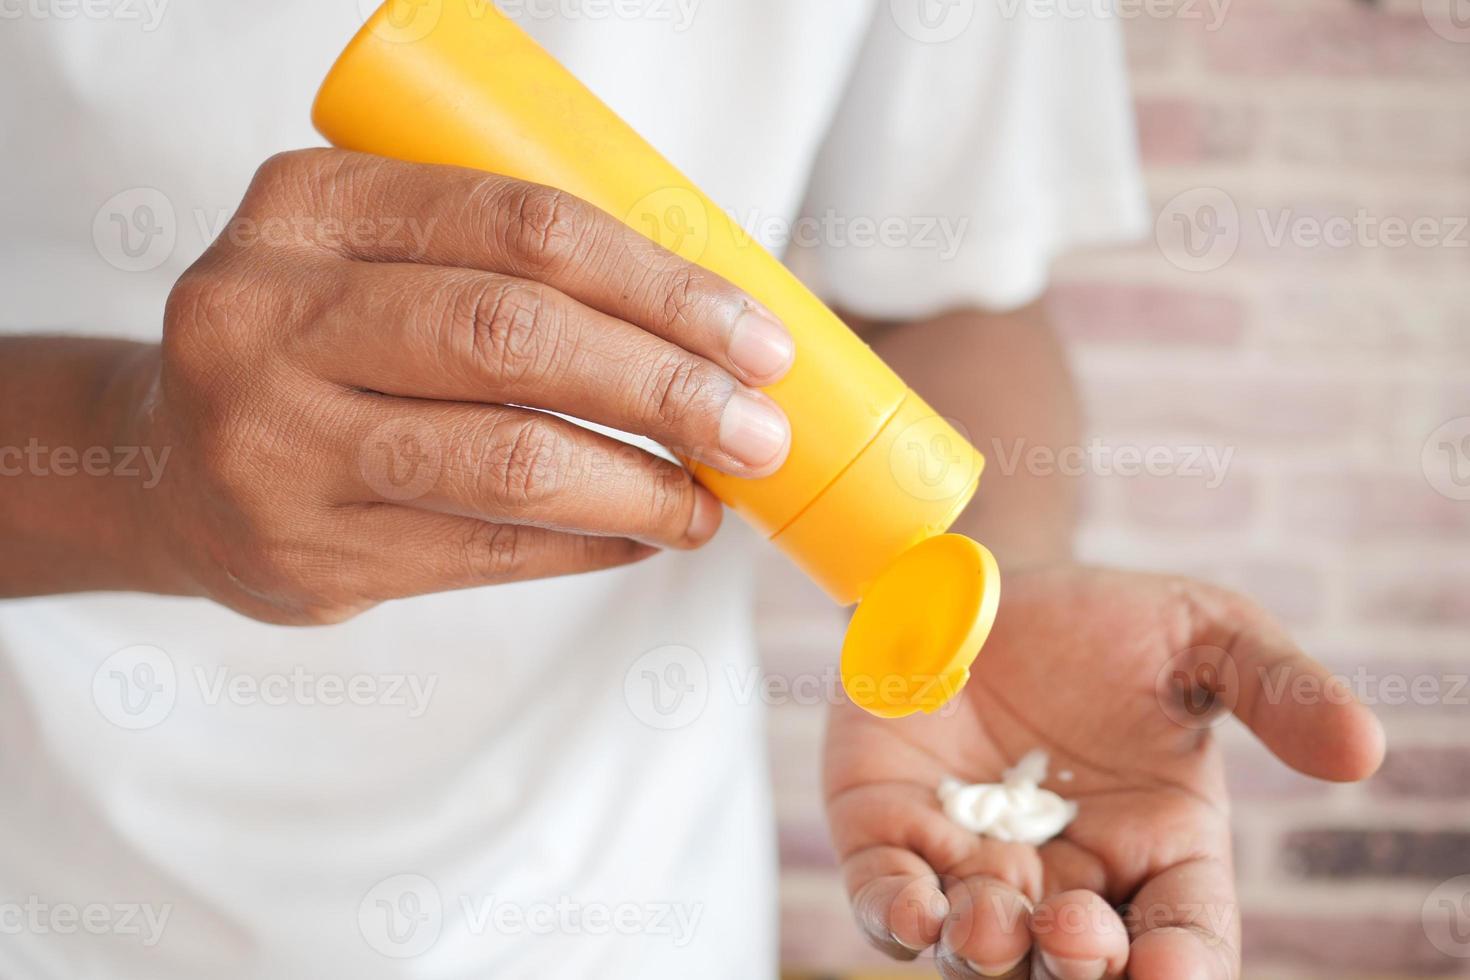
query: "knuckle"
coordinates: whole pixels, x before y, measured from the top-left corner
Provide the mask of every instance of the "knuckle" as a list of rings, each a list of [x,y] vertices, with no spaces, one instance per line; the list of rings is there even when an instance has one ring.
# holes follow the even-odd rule
[[[537,503],[558,492],[565,483],[565,471],[568,465],[568,444],[547,424],[538,419],[519,421],[504,440],[494,496],[509,508],[518,509]]]
[[[720,383],[716,374],[705,365],[691,357],[677,352],[666,357],[652,372],[646,404],[653,420],[667,430],[681,430],[691,426],[702,413],[714,416],[714,404],[721,388],[730,387]]]
[[[665,530],[677,537],[683,534],[687,525],[693,489],[692,476],[684,468],[671,465],[656,467],[650,482],[648,501],[648,516],[651,527]]]
[[[591,231],[590,213],[581,201],[561,190],[532,184],[518,184],[513,190],[508,209],[508,248],[511,254],[534,269],[543,270],[563,267],[576,259],[587,242]]]
[[[465,565],[476,579],[491,581],[511,580],[517,577],[524,571],[530,554],[523,528],[514,525],[473,522],[465,534],[462,544]]]
[[[312,184],[335,171],[332,161],[342,159],[339,152],[324,148],[312,148],[279,152],[266,159],[257,169],[252,182],[252,188],[269,193],[297,189],[306,184]]]
[[[548,361],[558,342],[559,322],[552,305],[541,290],[533,285],[516,282],[505,282],[472,291],[461,303],[461,307],[452,318],[465,340],[470,362],[480,374],[502,382],[516,383],[545,372],[549,367]]]
[[[269,270],[248,259],[207,255],[176,282],[164,304],[162,347],[166,366],[207,377],[231,369],[274,335],[282,316],[280,293],[274,289]]]
[[[671,270],[664,275],[657,288],[659,296],[659,307],[662,318],[666,324],[677,327],[690,327],[699,320],[706,292],[707,276],[694,267],[685,264]]]

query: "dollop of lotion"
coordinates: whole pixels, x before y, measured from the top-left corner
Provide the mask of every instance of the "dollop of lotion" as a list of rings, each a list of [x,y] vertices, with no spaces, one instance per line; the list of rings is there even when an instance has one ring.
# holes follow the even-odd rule
[[[948,817],[961,826],[976,833],[1002,841],[1040,845],[1060,834],[1077,816],[1078,805],[1039,785],[1047,778],[1049,758],[1045,750],[1037,749],[1028,753],[1014,766],[1003,773],[1003,782],[998,784],[966,784],[951,778],[943,779],[938,789],[938,796]]]

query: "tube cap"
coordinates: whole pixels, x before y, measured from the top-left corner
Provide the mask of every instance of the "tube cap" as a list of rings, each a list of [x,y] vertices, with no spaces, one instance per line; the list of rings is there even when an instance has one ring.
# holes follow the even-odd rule
[[[994,557],[984,546],[960,534],[943,534],[926,539],[904,552],[875,580],[856,609],[844,639],[840,665],[844,688],[851,701],[874,715],[895,718],[921,711],[931,714],[958,693],[968,679],[970,666],[992,628],[999,600],[999,572]]]

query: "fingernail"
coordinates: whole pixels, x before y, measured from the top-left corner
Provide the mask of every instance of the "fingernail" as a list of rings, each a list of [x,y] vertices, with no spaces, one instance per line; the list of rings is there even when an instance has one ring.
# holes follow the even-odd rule
[[[785,372],[794,360],[795,349],[793,340],[783,325],[760,308],[747,308],[736,320],[730,338],[728,353],[731,362],[750,379],[773,380]]]
[[[966,959],[966,965],[975,972],[984,977],[1002,977],[1013,971],[1025,957],[1024,954],[1007,963],[996,965],[982,965]]]
[[[922,952],[928,947],[914,946],[906,942],[895,932],[890,931],[890,935],[893,941],[903,948],[913,952]]]
[[[720,504],[713,494],[702,488],[696,488],[694,496],[694,504],[692,516],[685,536],[687,544],[692,547],[704,544],[712,537],[721,523],[722,509]]]
[[[749,467],[762,469],[774,462],[784,452],[789,441],[789,429],[783,413],[772,404],[747,391],[737,391],[728,402],[721,419],[719,433],[720,447],[728,454]]]
[[[1100,980],[1104,975],[1106,968],[1106,961],[1102,959],[1070,959],[1057,957],[1043,950],[1041,957],[1043,965],[1053,980]]]

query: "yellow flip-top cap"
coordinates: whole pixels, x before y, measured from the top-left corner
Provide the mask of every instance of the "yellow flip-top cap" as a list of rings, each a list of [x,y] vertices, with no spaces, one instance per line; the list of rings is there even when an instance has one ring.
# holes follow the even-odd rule
[[[904,552],[875,580],[856,609],[844,639],[840,666],[844,688],[851,701],[873,714],[890,718],[937,710],[961,689],[969,677],[969,668],[992,628],[999,600],[999,572],[994,558],[984,546],[960,534],[943,534],[926,539]]]

